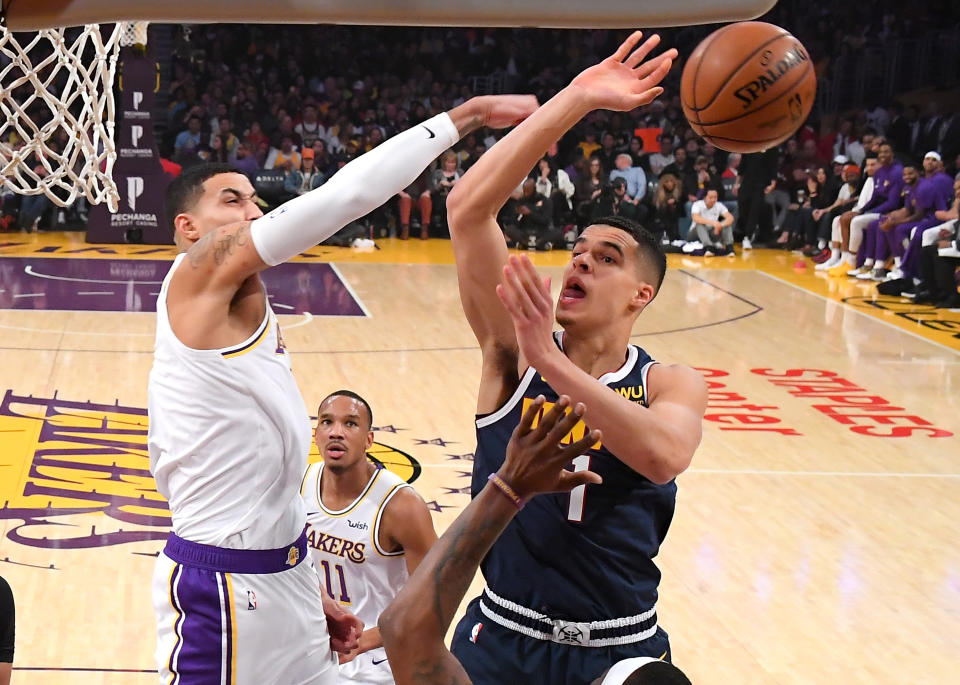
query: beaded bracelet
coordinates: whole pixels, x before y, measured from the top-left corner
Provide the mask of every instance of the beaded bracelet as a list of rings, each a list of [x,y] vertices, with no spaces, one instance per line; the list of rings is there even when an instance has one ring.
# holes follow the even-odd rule
[[[489,483],[490,482],[504,495],[520,510],[524,507],[525,503],[516,493],[511,486],[496,473],[491,473],[488,478]]]

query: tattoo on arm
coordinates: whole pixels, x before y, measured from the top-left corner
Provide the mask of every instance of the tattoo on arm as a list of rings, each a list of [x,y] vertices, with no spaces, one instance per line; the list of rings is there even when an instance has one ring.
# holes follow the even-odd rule
[[[247,234],[249,230],[249,222],[242,224],[236,232],[224,236],[217,241],[214,250],[214,261],[218,265],[222,264],[226,257],[232,254],[236,247],[245,245],[248,238]]]
[[[192,246],[188,250],[187,255],[192,267],[197,268],[204,262],[209,251],[215,234],[211,232],[202,237]]]
[[[188,251],[188,257],[192,266],[197,269],[206,259],[212,248],[215,265],[221,265],[229,255],[233,254],[236,248],[246,245],[249,240],[249,234],[250,222],[245,222],[234,232],[218,237],[215,231],[211,231],[198,240]]]

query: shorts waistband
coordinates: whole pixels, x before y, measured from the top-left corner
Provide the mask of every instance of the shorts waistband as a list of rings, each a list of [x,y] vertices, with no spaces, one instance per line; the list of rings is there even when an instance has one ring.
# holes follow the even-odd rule
[[[561,644],[590,647],[605,647],[637,643],[653,637],[657,630],[656,607],[637,615],[600,621],[578,622],[552,618],[499,596],[486,586],[480,601],[480,611],[491,620],[502,626],[533,638],[552,641]]]
[[[164,552],[170,559],[178,563],[219,572],[245,574],[267,574],[276,573],[291,569],[303,561],[307,555],[306,534],[304,530],[295,542],[282,548],[262,550],[230,549],[217,547],[186,540],[172,533],[168,537]]]

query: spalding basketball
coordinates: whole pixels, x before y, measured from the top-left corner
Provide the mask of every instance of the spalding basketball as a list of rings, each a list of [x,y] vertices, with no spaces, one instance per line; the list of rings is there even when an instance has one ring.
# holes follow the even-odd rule
[[[701,42],[690,56],[682,72],[681,97],[683,110],[693,130],[719,148],[732,152],[748,153],[762,151],[780,144],[798,130],[810,113],[816,92],[816,76],[810,56],[800,42],[786,30],[768,23],[758,22],[743,22],[726,26],[714,32]]]

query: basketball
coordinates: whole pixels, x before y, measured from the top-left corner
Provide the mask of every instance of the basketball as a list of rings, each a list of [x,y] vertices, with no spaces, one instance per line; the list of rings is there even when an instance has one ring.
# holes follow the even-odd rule
[[[685,64],[681,82],[681,99],[683,110],[693,130],[719,148],[730,152],[749,153],[762,151],[784,142],[802,125],[811,111],[816,90],[816,76],[809,53],[793,35],[778,26],[761,22],[742,22],[726,26],[712,33],[697,46]]]

